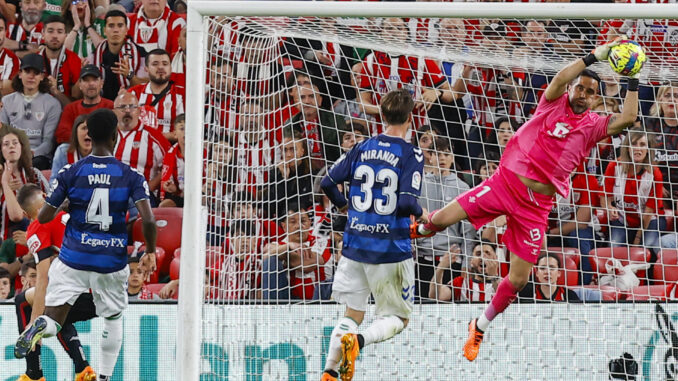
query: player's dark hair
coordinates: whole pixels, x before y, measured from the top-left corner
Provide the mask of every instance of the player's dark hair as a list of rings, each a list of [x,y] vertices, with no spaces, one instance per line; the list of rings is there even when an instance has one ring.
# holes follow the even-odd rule
[[[10,273],[7,269],[0,267],[0,279],[6,278],[10,280],[11,282],[12,277]]]
[[[17,193],[16,197],[18,202],[22,209],[26,210],[27,205],[26,205],[29,200],[36,194],[42,193],[42,189],[38,185],[31,183],[27,183],[20,188]]]
[[[390,125],[397,125],[404,124],[410,116],[414,107],[414,102],[409,92],[405,89],[401,88],[396,90],[391,91],[382,98],[380,108],[385,122]]]
[[[601,91],[602,81],[598,74],[592,70],[587,68],[582,71],[575,79],[575,80],[580,77],[588,77],[593,79],[597,81],[597,89],[599,94]]]
[[[108,19],[112,17],[120,17],[124,18],[125,22],[127,22],[127,16],[124,12],[117,9],[112,9],[114,10],[109,10],[105,15],[104,20],[106,24],[108,20]]]
[[[71,152],[75,152],[80,149],[78,139],[77,130],[79,126],[87,121],[88,114],[82,114],[77,116],[73,123],[70,141],[69,142],[68,152],[73,153]]]
[[[117,131],[117,126],[118,122],[117,117],[113,111],[109,109],[98,109],[90,113],[87,118],[88,134],[92,139],[93,143],[107,143],[116,138]]]
[[[248,220],[236,220],[230,224],[228,229],[230,236],[252,236],[256,234],[256,229],[252,221]]]
[[[560,257],[556,254],[552,252],[542,252],[538,257],[536,263],[537,264],[544,258],[553,258],[557,261],[558,269],[562,269],[562,262]]]
[[[34,259],[33,258],[29,258],[29,259],[24,261],[20,269],[20,274],[21,276],[25,276],[28,270],[31,269],[36,269],[36,263]]]
[[[63,17],[55,14],[56,15],[51,15],[47,18],[43,24],[45,26],[52,23],[60,23],[64,25],[65,27],[66,23]]]
[[[147,67],[149,64],[150,56],[155,55],[162,56],[166,56],[171,59],[170,55],[166,50],[158,48],[157,48],[148,52],[145,58],[145,63]]]

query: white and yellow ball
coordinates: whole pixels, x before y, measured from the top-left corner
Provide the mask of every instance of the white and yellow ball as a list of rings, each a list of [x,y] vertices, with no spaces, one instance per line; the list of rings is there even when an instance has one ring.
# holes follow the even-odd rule
[[[622,40],[619,44],[611,48],[609,53],[608,60],[612,68],[616,73],[627,76],[632,76],[638,73],[642,69],[643,65],[646,61],[646,56],[641,46],[636,42],[632,40]]]

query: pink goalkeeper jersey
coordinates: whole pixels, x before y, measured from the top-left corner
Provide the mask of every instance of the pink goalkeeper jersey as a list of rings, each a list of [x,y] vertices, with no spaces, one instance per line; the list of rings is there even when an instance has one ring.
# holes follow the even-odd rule
[[[567,197],[569,192],[569,176],[588,154],[598,141],[607,136],[607,127],[610,116],[602,117],[594,113],[587,111],[581,114],[575,114],[570,107],[567,93],[549,103],[543,95],[533,117],[522,126],[508,143],[499,165],[517,174],[542,183],[551,183],[563,197]]]

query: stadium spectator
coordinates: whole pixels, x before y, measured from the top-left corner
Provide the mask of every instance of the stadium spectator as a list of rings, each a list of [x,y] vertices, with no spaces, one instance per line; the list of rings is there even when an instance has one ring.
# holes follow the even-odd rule
[[[205,139],[212,141],[216,141],[220,135],[231,134],[238,127],[236,107],[242,99],[236,91],[232,64],[225,60],[217,60],[209,67],[209,86],[206,93],[205,100]]]
[[[500,117],[495,122],[495,127],[490,133],[489,137],[485,146],[485,151],[495,151],[500,156],[501,156],[508,142],[513,136],[519,127],[518,123],[513,119],[506,117]]]
[[[20,74],[13,78],[12,86],[17,91],[2,98],[3,107],[0,113],[0,122],[23,130],[28,135],[33,156],[32,163],[39,170],[51,169],[51,162],[54,149],[54,135],[61,113],[61,106],[58,100],[49,94],[51,85],[49,79],[45,78],[43,57],[38,54],[29,54],[22,58]]]
[[[265,111],[257,101],[252,99],[241,105],[238,114],[238,131],[234,134],[236,138],[235,162],[238,169],[238,185],[236,189],[240,191],[245,189],[260,197],[269,182],[269,171],[274,164],[275,154],[275,142],[271,140],[265,124]]]
[[[7,29],[7,36],[4,47],[13,50],[20,57],[30,53],[37,53],[40,45],[44,42],[42,37],[43,25],[41,19],[45,10],[46,4],[45,0],[20,0],[20,17],[14,22],[10,24]]]
[[[0,67],[2,68],[0,71],[0,96],[6,95],[14,91],[11,86],[12,78],[18,74],[20,65],[19,59],[13,51],[7,48],[5,42],[7,39],[7,22],[4,17],[0,16]]]
[[[674,85],[667,85],[659,87],[657,94],[656,101],[650,111],[650,117],[646,119],[644,124],[649,136],[651,142],[655,149],[654,161],[661,171],[665,184],[663,198],[672,200],[666,207],[672,209],[676,203],[673,200],[678,200],[678,86]]]
[[[4,268],[0,267],[0,301],[4,301],[10,298],[12,291],[12,278],[9,272]]]
[[[483,181],[492,176],[498,167],[500,159],[500,156],[495,152],[488,150],[482,158],[477,159],[474,165],[474,182],[473,186],[477,186],[479,184]]]
[[[24,262],[21,266],[20,273],[22,287],[20,291],[24,291],[35,286],[37,278],[37,273],[35,260],[32,257]],[[17,289],[17,293],[19,292]]]
[[[362,63],[358,62],[352,66],[350,78],[351,91],[340,97],[337,101],[333,103],[333,112],[343,117],[347,120],[351,119],[364,121],[367,123],[374,123],[375,119],[373,115],[369,115],[365,113],[361,105],[360,99],[358,97],[359,95],[356,90],[360,81],[359,76],[361,74],[354,74],[357,72],[362,71]],[[299,82],[296,83],[300,86]]]
[[[78,86],[84,98],[70,103],[64,107],[55,135],[57,144],[68,143],[72,137],[71,133],[74,121],[78,116],[88,114],[97,109],[102,108],[112,109],[114,105],[112,101],[101,96],[101,92],[104,84],[101,71],[98,67],[89,64],[82,67],[80,70]]]
[[[163,160],[163,167],[161,183],[161,191],[160,195],[162,200],[158,207],[183,207],[184,201],[184,167],[185,131],[185,114],[179,114],[174,120],[174,132],[177,142],[169,150]]]
[[[413,129],[417,130],[421,126],[427,124],[427,112],[434,104],[440,100],[445,103],[451,103],[454,98],[449,84],[445,79],[438,64],[434,61],[429,59],[420,60],[416,57],[402,55],[392,58],[388,53],[375,51],[365,57],[363,64],[363,74],[359,85],[360,89],[360,96],[366,114],[374,116],[380,122],[380,110],[378,105],[382,96],[391,90],[403,87],[410,91],[415,101]],[[382,37],[386,40],[397,43],[407,43],[407,28],[404,20],[399,18],[386,18],[382,27]],[[376,133],[381,133],[381,127],[378,127]]]
[[[140,113],[137,98],[131,93],[123,92],[114,100],[114,110],[118,119],[118,137],[114,154],[116,158],[143,174],[147,181],[153,198],[158,196],[157,192],[160,186],[163,158],[170,146],[166,139],[156,130],[141,124],[139,118]],[[157,205],[157,199],[152,201],[152,205]]]
[[[422,125],[416,132],[416,138],[413,143],[417,148],[421,149],[424,155],[425,162],[424,163],[425,167],[432,165],[430,155],[434,148],[434,141],[437,136],[436,131],[429,125]]]
[[[3,219],[0,223],[0,238],[7,240],[17,231],[25,231],[27,224],[22,210],[16,199],[16,192],[22,185],[30,182],[38,185],[46,192],[50,189],[47,180],[38,169],[32,167],[31,151],[28,138],[22,130],[7,126],[3,126],[0,130],[0,140],[2,152],[0,159],[2,193],[0,199]],[[25,233],[23,238],[25,242]]]
[[[355,144],[359,143],[369,138],[367,127],[364,125],[362,121],[357,120],[353,120],[348,123],[346,131],[340,131],[340,138],[342,153],[342,155],[351,150]]]
[[[79,56],[64,46],[64,42],[66,38],[66,29],[65,22],[61,16],[55,15],[51,15],[44,23],[44,31],[43,35],[45,42],[45,47],[42,52],[45,63],[45,73],[51,84],[50,93],[61,103],[62,107],[67,105],[75,98],[80,98],[82,95],[79,88],[75,85],[79,78],[81,67],[81,60]]]
[[[499,272],[499,263],[496,252],[496,245],[482,241],[474,245],[468,262],[468,266],[464,273],[455,277],[448,284],[444,282],[445,273],[452,268],[452,264],[457,262],[458,254],[446,253],[441,259],[431,280],[432,286],[427,293],[430,299],[444,301],[485,301],[490,300],[501,279]]]
[[[19,1],[15,0],[5,1],[5,2],[0,8],[0,17],[4,18],[8,23],[12,23],[16,21],[16,17],[19,9]]]
[[[127,37],[128,28],[127,24],[128,20],[125,13],[116,9],[107,11],[104,19],[105,23],[104,33],[106,37],[88,57],[88,63],[103,68],[104,83],[103,88],[103,97],[112,100],[117,96],[120,89],[126,89],[131,86],[146,82],[147,76],[144,63],[146,51]]]
[[[550,20],[547,29],[550,35],[552,43],[555,53],[567,55],[579,55],[593,49],[597,32],[588,20],[583,20],[559,19],[561,20]]]
[[[179,48],[178,43],[180,31],[186,24],[184,18],[172,11],[168,5],[166,0],[141,0],[141,6],[137,12],[130,15],[129,20],[129,30],[128,34],[132,41],[142,47],[147,51],[158,49],[162,49],[173,55]]]
[[[57,147],[52,165],[51,178],[55,178],[58,173],[65,165],[74,163],[90,154],[92,150],[92,141],[88,134],[88,128],[86,122],[88,114],[84,114],[78,116],[73,123],[70,142],[64,143]]]
[[[429,154],[431,162],[431,166],[425,166],[421,194],[419,201],[422,207],[428,210],[438,210],[471,187],[459,179],[454,169],[454,155],[450,148],[447,138],[437,137],[435,141],[435,150],[431,149]],[[428,238],[421,238],[416,241],[416,273],[418,295],[422,297],[429,295],[429,280],[433,277],[437,260],[450,250],[453,244],[460,248],[460,254],[464,256],[470,256],[472,249],[473,241],[476,237],[476,231],[470,223],[461,222],[447,228],[444,232]]]
[[[139,104],[149,106],[155,109],[158,120],[158,127],[167,140],[174,142],[177,140],[173,128],[173,122],[177,115],[184,113],[184,105],[185,91],[183,87],[177,86],[174,82],[170,80],[171,72],[171,60],[169,54],[165,51],[161,49],[156,49],[148,52],[145,58],[146,68],[150,82],[146,84],[140,84],[132,87],[128,90],[139,99]]]
[[[610,240],[612,246],[639,245],[649,248],[656,254],[656,250],[659,246],[659,232],[666,228],[662,198],[663,190],[663,182],[662,175],[658,167],[654,166],[650,157],[650,150],[652,146],[648,143],[648,137],[644,131],[630,130],[622,144],[620,157],[617,161],[610,163],[605,172],[604,181],[605,196],[601,198],[601,206],[607,209],[610,223]]]
[[[334,163],[339,157],[341,153],[339,146],[339,132],[346,130],[345,121],[342,117],[331,112],[321,108],[323,101],[323,96],[320,94],[316,85],[310,84],[302,86],[297,90],[298,100],[295,99],[295,104],[301,104],[301,112],[292,118],[288,122],[293,130],[299,132],[305,137],[308,144],[308,152],[311,159],[311,169],[313,173],[317,173],[329,163]]]
[[[218,140],[211,143],[207,146],[210,148],[206,156],[207,160],[202,190],[203,196],[203,204],[208,208],[209,216],[207,235],[207,239],[210,245],[222,245],[227,224],[228,210],[226,202],[233,200],[232,195],[237,185],[238,173],[236,166],[236,161],[232,144],[227,136],[221,136]],[[254,196],[250,194],[248,200],[252,200]]]
[[[186,25],[181,30],[179,37],[179,48],[172,57],[171,66],[171,79],[176,85],[181,87],[185,87],[186,65]]]
[[[549,216],[548,246],[572,247],[579,249],[581,256],[580,263],[581,267],[582,285],[588,285],[592,278],[592,271],[588,254],[594,247],[594,228],[592,218],[592,207],[597,206],[602,190],[595,176],[585,172],[582,166],[576,171],[571,174],[571,189],[568,200],[559,195],[556,196],[556,201]]]
[[[284,236],[284,232],[275,220],[261,217],[262,213],[260,205],[249,192],[237,192],[232,194],[230,203],[228,207],[229,215],[229,220],[247,220],[253,222],[255,230],[255,234],[258,239],[256,248],[258,252],[262,251],[264,246],[271,242],[277,242]]]
[[[562,274],[562,264],[559,256],[552,253],[543,253],[537,259],[536,266],[535,281],[530,282],[518,293],[518,301],[523,303],[527,302],[546,301],[557,301],[564,302],[579,301],[579,298],[574,291],[565,287],[556,285],[558,280]]]
[[[98,45],[103,41],[105,21],[95,16],[95,5],[93,0],[78,0],[74,1],[65,1],[61,14],[66,23],[66,27],[68,34],[64,43],[66,48],[76,53],[81,59],[85,59],[92,55]]]
[[[147,289],[144,279],[144,272],[139,263],[139,256],[135,255],[128,257],[128,262],[129,272],[127,292],[128,296],[128,300],[132,301],[139,300],[153,300],[160,299],[159,295],[154,294]]]
[[[256,225],[250,220],[236,220],[229,225],[228,240],[228,249],[219,272],[219,286],[217,298],[227,300],[250,299],[261,299],[261,290],[259,286],[259,281],[261,262],[261,255],[257,246]]]
[[[269,202],[268,217],[283,216],[286,212],[287,203],[295,200],[302,209],[309,209],[313,204],[313,183],[308,152],[308,145],[300,132],[296,131],[285,130],[282,146],[282,160],[270,172],[268,176],[269,185],[266,198]]]
[[[429,46],[435,45],[438,41],[441,27],[440,23],[443,22],[438,18],[410,18],[407,21],[407,26],[409,33],[410,40],[418,44]]]
[[[287,205],[287,214],[280,219],[287,236],[277,243],[272,243],[265,247],[262,265],[262,299],[267,300],[281,300],[294,299],[311,300],[317,283],[325,279],[324,264],[331,256],[327,240],[318,239],[310,234],[311,228],[311,220],[307,211],[300,209],[298,205],[292,202]]]

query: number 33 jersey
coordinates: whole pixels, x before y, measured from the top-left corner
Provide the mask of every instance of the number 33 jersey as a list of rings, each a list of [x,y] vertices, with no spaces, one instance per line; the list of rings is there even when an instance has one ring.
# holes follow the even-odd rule
[[[127,266],[127,234],[125,218],[129,205],[127,201],[131,198],[135,203],[144,199],[149,199],[149,189],[145,177],[127,165],[110,156],[103,157],[90,155],[71,165],[65,166],[52,181],[52,195],[45,201],[55,208],[60,206],[65,199],[69,200],[70,219],[67,224],[59,259],[71,268],[102,273],[109,273],[119,271]]]
[[[405,194],[418,198],[420,194],[424,161],[423,152],[400,138],[382,134],[360,143],[334,164],[327,174],[336,185],[348,182],[348,218],[343,239],[342,255],[359,262],[376,264],[398,262],[412,258],[412,249],[409,234],[410,215],[398,214],[398,200]]]

